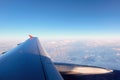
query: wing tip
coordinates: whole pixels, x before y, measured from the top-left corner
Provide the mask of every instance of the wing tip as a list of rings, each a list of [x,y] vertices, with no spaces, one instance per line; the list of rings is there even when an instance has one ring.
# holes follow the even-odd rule
[[[33,37],[33,36],[29,34],[29,38],[32,39]]]

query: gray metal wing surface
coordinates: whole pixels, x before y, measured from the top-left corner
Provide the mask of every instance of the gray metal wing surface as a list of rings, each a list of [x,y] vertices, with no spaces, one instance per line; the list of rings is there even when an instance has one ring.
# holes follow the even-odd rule
[[[0,80],[63,80],[63,79],[60,74],[56,69],[54,66],[54,65],[42,47],[37,37],[32,37],[34,38],[31,38],[22,43],[12,50],[7,52],[6,53],[1,55],[0,58]]]

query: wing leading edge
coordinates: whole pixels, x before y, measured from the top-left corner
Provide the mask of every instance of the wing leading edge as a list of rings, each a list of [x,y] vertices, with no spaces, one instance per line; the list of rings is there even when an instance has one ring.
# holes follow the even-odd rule
[[[23,43],[19,45],[14,49],[0,56],[0,80],[63,80],[63,79],[59,73],[54,66],[52,62],[49,57],[48,57],[46,53],[39,42],[38,38],[36,37],[32,37],[34,38],[31,38],[27,40]]]

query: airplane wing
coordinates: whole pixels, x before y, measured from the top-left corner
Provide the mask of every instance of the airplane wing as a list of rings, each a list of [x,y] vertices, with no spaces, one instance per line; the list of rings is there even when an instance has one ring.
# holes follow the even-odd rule
[[[63,80],[63,78],[66,80],[120,80],[119,73],[120,75],[120,71],[116,70],[111,70],[99,67],[93,66],[77,65],[73,64],[59,63],[54,63],[54,65],[39,42],[38,38],[36,37],[32,37],[30,34],[30,39],[27,40],[21,44],[20,43],[17,47],[10,51],[6,52],[5,52],[1,55],[0,56],[0,80]],[[62,77],[60,76],[62,75]],[[61,75],[60,74],[61,72]]]
[[[0,56],[0,80],[63,80],[63,79],[58,71],[57,71],[49,57],[46,54],[46,53],[39,42],[38,38],[36,37],[31,37],[31,38],[27,40],[21,44],[19,45],[14,49],[5,53]]]

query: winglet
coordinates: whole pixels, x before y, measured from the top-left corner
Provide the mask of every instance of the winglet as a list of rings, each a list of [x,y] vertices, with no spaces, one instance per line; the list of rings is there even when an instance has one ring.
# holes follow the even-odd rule
[[[32,39],[34,37],[31,35],[29,35],[30,39]]]

